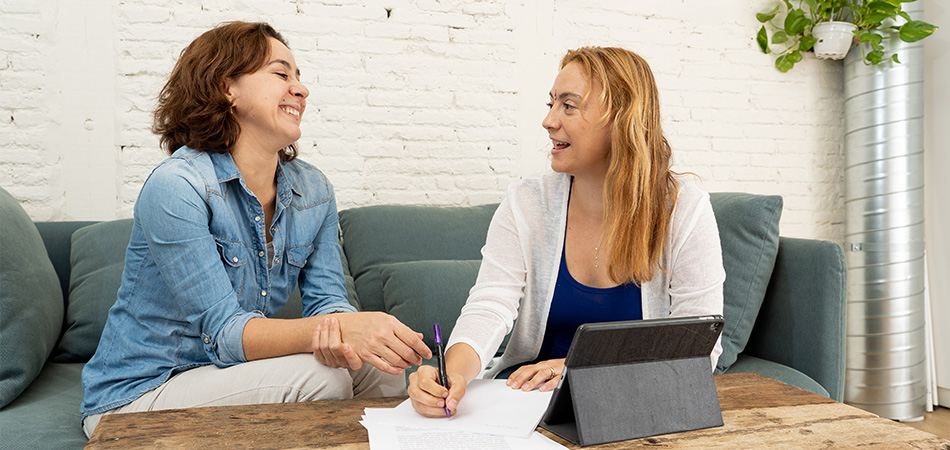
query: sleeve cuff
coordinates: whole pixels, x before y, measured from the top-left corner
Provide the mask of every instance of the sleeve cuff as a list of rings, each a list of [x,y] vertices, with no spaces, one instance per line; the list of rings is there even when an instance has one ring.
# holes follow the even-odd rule
[[[226,367],[247,361],[243,350],[243,332],[248,321],[253,318],[265,318],[264,314],[260,311],[238,313],[229,319],[218,333],[217,337],[202,334],[205,350],[212,362],[219,367]]]

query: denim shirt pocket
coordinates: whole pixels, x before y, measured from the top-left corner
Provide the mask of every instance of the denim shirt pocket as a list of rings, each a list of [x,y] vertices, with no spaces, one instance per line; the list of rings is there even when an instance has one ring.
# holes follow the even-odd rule
[[[247,249],[242,243],[215,237],[215,242],[222,259],[226,271],[233,287],[238,297],[240,297],[243,290],[248,259],[248,253]]]
[[[288,283],[287,288],[289,293],[295,288],[301,271],[306,265],[310,256],[313,251],[313,244],[304,244],[306,245],[293,246],[286,248],[286,260],[288,264],[288,269],[287,273],[288,279]]]
[[[295,267],[299,270],[305,266],[309,257],[313,250],[313,244],[306,244],[304,245],[288,247],[287,250],[287,263]]]

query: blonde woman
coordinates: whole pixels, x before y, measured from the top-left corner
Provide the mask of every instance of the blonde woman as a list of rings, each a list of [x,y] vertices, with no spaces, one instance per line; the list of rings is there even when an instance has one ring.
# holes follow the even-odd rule
[[[454,414],[469,382],[480,375],[486,378],[507,378],[510,388],[550,390],[556,387],[574,331],[582,323],[718,314],[723,314],[722,284],[725,278],[718,232],[708,194],[670,170],[671,149],[661,130],[658,91],[649,65],[635,53],[619,48],[586,47],[567,52],[550,93],[549,112],[541,123],[551,136],[551,172],[511,184],[490,225],[478,277],[449,340],[446,356],[449,389],[439,385],[437,370],[426,365],[410,376],[409,394],[415,409],[424,416],[446,416],[445,406]],[[512,339],[500,357],[492,358],[509,331]],[[722,350],[718,342],[710,357],[713,368]]]

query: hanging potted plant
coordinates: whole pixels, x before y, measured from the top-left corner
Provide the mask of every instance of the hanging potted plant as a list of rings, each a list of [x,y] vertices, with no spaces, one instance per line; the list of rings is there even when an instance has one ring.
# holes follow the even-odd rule
[[[776,54],[775,67],[782,72],[787,72],[803,58],[803,53],[813,51],[819,59],[843,59],[854,42],[862,44],[862,58],[866,64],[878,64],[887,59],[900,63],[897,54],[886,55],[883,33],[890,30],[898,31],[901,41],[914,42],[927,37],[937,29],[934,25],[918,20],[912,20],[908,14],[901,9],[902,0],[799,0],[797,7],[789,0],[781,0],[771,11],[756,14],[757,20],[763,24],[755,38],[762,52]],[[895,26],[898,16],[906,21],[901,26]],[[908,3],[916,0],[903,0]]]

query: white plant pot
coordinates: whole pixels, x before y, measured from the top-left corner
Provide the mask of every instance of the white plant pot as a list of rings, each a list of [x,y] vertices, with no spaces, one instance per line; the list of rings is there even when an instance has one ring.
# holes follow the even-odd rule
[[[854,36],[853,31],[857,28],[855,24],[848,22],[822,22],[814,26],[812,30],[812,34],[817,40],[814,46],[814,52],[816,57],[820,59],[826,59],[839,60],[845,58],[852,45]]]

